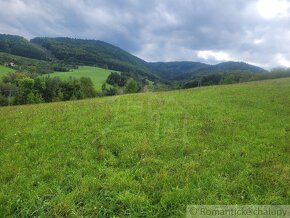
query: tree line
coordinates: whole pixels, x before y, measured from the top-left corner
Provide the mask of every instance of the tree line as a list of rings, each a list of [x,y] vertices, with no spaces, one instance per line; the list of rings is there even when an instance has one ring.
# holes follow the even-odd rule
[[[2,78],[2,80],[0,83],[0,105],[4,106],[7,105],[33,104],[38,103],[49,102],[64,101],[96,97],[96,91],[92,82],[90,78],[83,77],[79,79],[72,78],[65,81],[61,80],[57,77],[34,77],[26,73],[16,72],[18,73],[12,73]]]
[[[108,77],[106,81],[102,86],[101,91],[96,91],[93,83],[91,79],[87,77],[81,77],[80,79],[72,78],[65,80],[61,80],[59,77],[41,76],[24,72],[15,72],[4,76],[0,82],[0,105],[3,106],[11,105],[34,104],[48,102],[66,101],[105,96],[110,96],[127,93],[135,93],[144,90],[144,86],[149,83],[145,81],[137,81],[133,78],[132,78],[130,73],[122,73],[112,72]]]
[[[286,77],[290,77],[290,69],[274,69],[270,72],[264,73],[253,73],[245,71],[241,71],[223,72],[208,74],[202,74],[194,76],[190,81],[187,81],[182,84],[181,83],[181,88],[193,88],[201,86],[217,85],[228,84],[240,83],[245,82],[263,80],[281,78]]]
[[[88,98],[92,98],[98,96],[110,96],[128,93],[135,93],[147,90],[161,90],[167,87],[167,89],[180,88],[192,88],[202,86],[237,83],[260,80],[280,78],[290,76],[290,69],[275,69],[268,73],[259,73],[255,74],[248,72],[241,71],[227,72],[223,72],[205,75],[203,74],[195,76],[192,80],[166,87],[159,87],[158,84],[152,83],[145,79],[135,78],[135,74],[124,72],[121,73],[113,72],[109,75],[106,81],[102,86],[101,91],[96,91],[93,83],[90,78],[83,77],[79,79],[71,78],[68,80],[62,80],[57,77],[43,76],[39,76],[39,74],[24,72],[18,72],[9,74],[3,77],[0,83],[0,105],[15,105],[62,101],[74,100]]]

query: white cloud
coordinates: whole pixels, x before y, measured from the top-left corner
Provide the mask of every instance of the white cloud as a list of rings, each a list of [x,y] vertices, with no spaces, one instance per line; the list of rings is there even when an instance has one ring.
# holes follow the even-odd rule
[[[218,51],[211,51],[208,50],[204,51],[198,51],[197,54],[198,57],[206,60],[214,58],[212,59],[214,59],[218,61],[226,61],[231,60],[231,59],[227,53],[226,52]]]
[[[286,59],[283,55],[279,54],[278,53],[277,58],[279,63],[284,67],[290,68],[288,67],[290,67],[290,59]]]
[[[148,61],[172,61],[176,60],[201,61],[208,63],[213,63],[230,60],[244,61],[250,63],[256,63],[261,66],[269,68],[287,64],[290,59],[290,13],[289,0],[182,0],[178,1],[172,0],[148,0],[144,1],[132,0],[69,0],[65,1],[53,0],[0,0],[0,33],[17,34],[30,38],[38,36],[65,36],[77,38],[98,39],[114,44]],[[281,54],[280,60],[276,55]]]
[[[254,44],[260,44],[264,42],[264,39],[255,39],[254,42]]]
[[[257,4],[258,11],[261,16],[266,19],[271,19],[279,17],[285,17],[289,16],[289,11],[290,5],[288,1],[286,0],[259,0]]]

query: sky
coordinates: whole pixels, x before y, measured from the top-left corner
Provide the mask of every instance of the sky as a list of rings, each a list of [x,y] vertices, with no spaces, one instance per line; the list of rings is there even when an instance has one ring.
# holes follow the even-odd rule
[[[57,37],[61,36],[77,38],[102,40],[115,45],[147,61],[198,61],[211,64],[227,61],[242,61],[269,69],[281,66],[290,67],[290,0],[149,0],[67,0],[63,1],[57,0],[0,0],[0,33],[20,35],[28,39],[39,36]]]

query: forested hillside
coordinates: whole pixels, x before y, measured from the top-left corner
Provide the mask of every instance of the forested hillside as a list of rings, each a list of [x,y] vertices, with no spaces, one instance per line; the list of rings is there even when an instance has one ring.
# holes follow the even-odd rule
[[[152,74],[151,70],[146,66],[146,62],[111,44],[96,40],[88,40],[65,38],[49,38],[45,37],[33,39],[29,41],[19,36],[0,34],[0,51],[8,55],[4,55],[0,60],[0,63],[3,64],[10,61],[15,62],[20,66],[28,67],[27,65],[39,67],[39,62],[31,60],[31,64],[27,64],[27,58],[24,62],[20,57],[22,57],[49,61],[50,69],[48,70],[44,70],[42,65],[40,72],[57,71],[68,71],[69,69],[78,65],[88,65],[101,67],[107,69],[116,70],[124,72],[130,72],[136,80],[148,79],[152,81],[161,81],[157,75]],[[15,55],[19,57],[15,57],[15,61],[10,55]]]
[[[243,71],[243,72],[258,73],[266,72],[265,70],[259,67],[240,62],[228,62],[212,65],[196,62],[159,62],[153,63],[147,62],[115,46],[105,42],[97,40],[90,40],[76,39],[61,37],[57,38],[39,37],[33,39],[29,41],[20,36],[2,35],[0,33],[0,51],[7,53],[29,58],[45,60],[52,60],[55,62],[59,62],[67,67],[60,67],[60,71],[65,71],[68,66],[85,65],[96,66],[108,69],[117,70],[123,72],[131,72],[137,79],[141,80],[145,78],[154,81],[160,81],[160,77],[166,80],[176,81],[185,80],[189,80],[198,74],[208,74],[224,72]]]
[[[256,74],[257,73],[263,73],[267,72],[265,69],[252,65],[242,62],[226,62],[215,65],[211,65],[198,62],[157,62],[155,63],[148,63],[148,67],[157,74],[162,77],[172,80],[188,80],[192,79],[198,75],[206,75],[218,73],[244,72]]]
[[[189,62],[153,62],[147,63],[147,66],[153,71],[160,76],[167,79],[173,79],[173,80],[177,77],[184,74],[189,73],[195,72],[202,69],[206,69],[210,67],[210,65],[198,62],[191,62],[187,61]]]
[[[56,58],[60,60],[70,64],[85,65],[94,65],[105,68],[126,72],[132,71],[144,74],[148,74],[148,76],[154,78],[155,76],[150,74],[150,70],[146,66],[146,62],[115,46],[111,45],[111,44],[96,40],[88,40],[65,38],[35,38],[30,41],[35,43],[51,52]]]
[[[39,74],[50,73],[54,71],[67,71],[73,66],[69,66],[67,65],[62,62],[55,60],[52,61],[35,59],[19,56],[14,55],[2,52],[0,52],[0,65],[10,65],[9,67],[15,70],[20,71],[24,71],[35,74]]]
[[[0,34],[0,52],[3,52],[19,56],[36,59],[44,60],[49,59],[49,53],[39,46],[35,45],[31,43],[26,39],[20,36],[8,35],[4,34]]]

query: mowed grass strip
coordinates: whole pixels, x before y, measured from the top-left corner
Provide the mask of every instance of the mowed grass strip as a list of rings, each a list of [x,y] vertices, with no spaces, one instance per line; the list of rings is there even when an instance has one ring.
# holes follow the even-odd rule
[[[290,204],[290,78],[266,81],[159,93],[146,93],[68,102],[0,108],[0,214],[4,216],[14,216],[25,217],[29,216],[108,217],[185,217],[186,205],[193,204]]]
[[[66,80],[70,78],[74,78],[78,79],[82,77],[87,77],[91,78],[96,90],[101,90],[102,85],[105,81],[106,82],[107,77],[109,76],[111,72],[117,72],[113,70],[109,70],[101,68],[96,67],[84,66],[79,66],[79,68],[77,69],[75,69],[69,72],[56,72],[47,75],[55,77],[60,77],[60,79]]]

